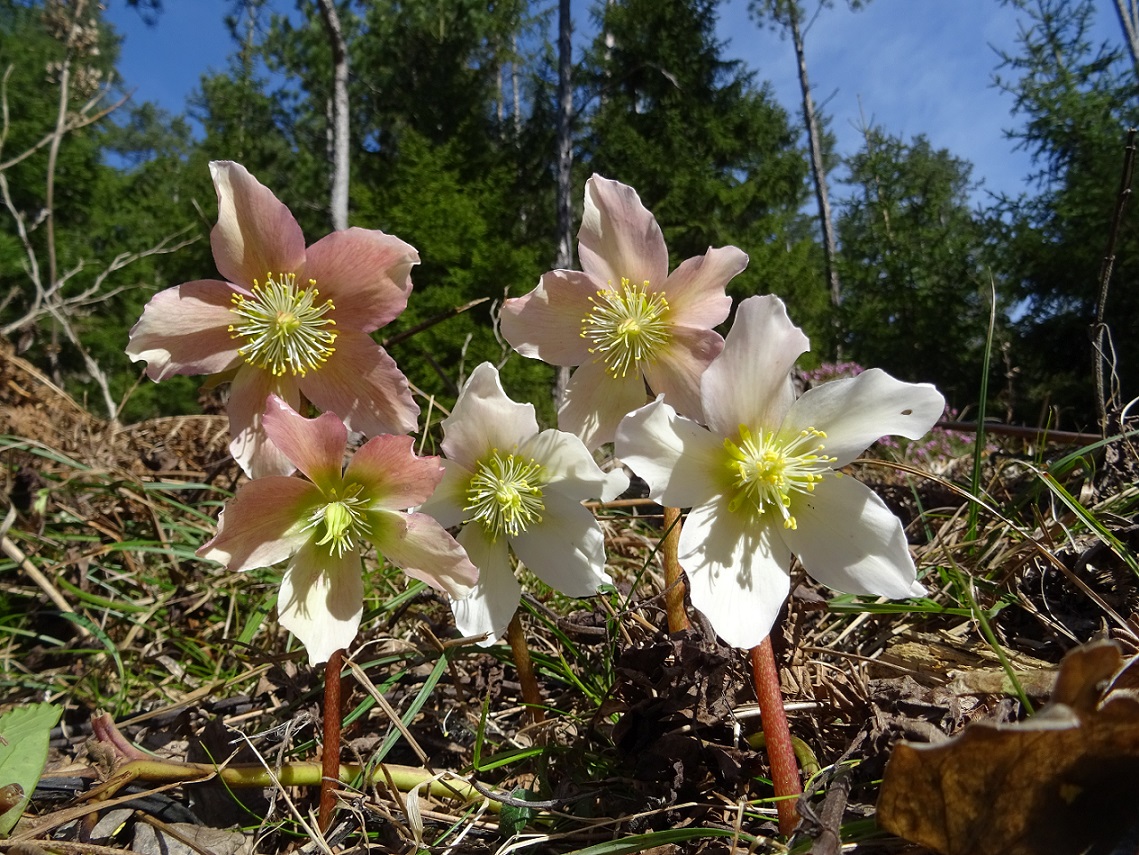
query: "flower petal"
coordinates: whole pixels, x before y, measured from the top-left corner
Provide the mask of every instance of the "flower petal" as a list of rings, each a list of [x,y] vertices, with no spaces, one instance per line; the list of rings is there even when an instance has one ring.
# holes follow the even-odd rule
[[[310,541],[298,551],[283,577],[278,602],[279,622],[299,639],[308,652],[310,665],[317,665],[327,661],[335,651],[349,647],[356,636],[363,611],[363,583],[360,555],[352,549],[339,556],[313,545]]]
[[[248,287],[256,281],[264,283],[267,273],[279,274],[295,272],[303,267],[305,259],[305,245],[302,231],[288,208],[267,188],[258,181],[240,164],[227,161],[214,161],[209,164],[218,200],[218,221],[211,233],[211,241],[215,262],[221,275],[231,282]]]
[[[730,313],[732,300],[725,292],[727,283],[747,267],[748,255],[734,245],[720,248],[709,248],[703,257],[689,258],[670,274],[664,288],[670,311],[670,321],[679,325],[710,329],[725,321]]]
[[[511,538],[511,544],[519,560],[545,583],[569,596],[582,597],[596,595],[600,586],[610,581],[604,571],[605,561],[604,536],[593,514],[578,501],[550,490],[544,496],[545,511],[540,522],[533,524],[516,537]]]
[[[747,649],[755,646],[768,636],[787,596],[790,586],[789,570],[791,558],[787,548],[769,526],[759,523],[747,513],[730,513],[724,499],[695,508],[684,521],[679,544],[679,560],[688,577],[692,602],[708,619],[719,636],[731,646]]]
[[[725,437],[735,436],[741,423],[752,429],[764,428],[772,431],[780,425],[794,398],[794,390],[790,380],[790,371],[798,357],[809,348],[809,340],[788,318],[784,304],[776,297],[768,295],[747,298],[739,304],[732,328],[726,337],[724,349],[703,375],[701,389],[704,419],[713,432]]]
[[[335,342],[335,349],[324,364],[296,380],[306,398],[319,408],[341,417],[348,429],[369,435],[410,433],[416,429],[419,408],[412,398],[406,378],[388,353],[367,335],[353,330],[341,330]]]
[[[372,523],[372,541],[383,556],[409,576],[422,581],[456,599],[469,595],[477,583],[479,571],[471,562],[462,546],[432,517],[421,513],[405,514],[385,510],[372,512],[369,516]]]
[[[453,460],[443,458],[442,463],[444,470],[443,478],[430,497],[425,500],[417,510],[432,516],[445,528],[451,528],[463,524],[467,514],[465,507],[468,503],[467,494],[473,474],[470,470]]]
[[[645,377],[651,390],[656,394],[663,394],[666,401],[680,413],[702,422],[703,405],[701,397],[701,386],[702,378],[708,367],[723,349],[724,341],[720,335],[712,330],[682,327],[672,329],[672,339],[667,349],[660,353],[655,361],[644,366]]]
[[[304,418],[277,395],[269,394],[264,416],[264,430],[270,440],[284,456],[324,492],[340,485],[344,455],[347,443],[347,431],[343,423],[334,413],[324,413],[313,419]]]
[[[465,549],[473,564],[479,568],[479,579],[471,594],[466,597],[452,601],[451,605],[459,633],[466,638],[488,634],[478,645],[487,648],[503,636],[521,600],[521,586],[515,577],[510,564],[508,544],[505,538],[491,542],[480,525],[468,525],[460,533],[457,540]]]
[[[537,288],[522,297],[506,299],[499,314],[502,337],[522,355],[529,358],[537,358],[551,365],[576,366],[590,359],[588,341],[582,337],[583,321],[595,307],[591,301],[600,289],[611,287],[582,272],[565,270],[554,270],[543,275]]]
[[[592,455],[578,437],[564,431],[548,429],[530,438],[518,448],[519,457],[532,459],[541,465],[548,488],[555,489],[562,495],[579,502],[591,499],[613,500],[628,488],[629,478],[619,470],[605,472],[597,464]]]
[[[509,454],[528,438],[538,432],[534,405],[514,402],[505,394],[497,368],[486,361],[476,367],[464,386],[450,416],[442,422],[444,437],[441,447],[447,457],[470,469],[474,469],[478,460],[494,449]]]
[[[797,554],[808,573],[817,580],[839,591],[854,594],[882,596],[897,599],[920,595],[925,589],[915,584],[916,571],[901,522],[873,491],[853,478],[840,476],[829,478],[818,484],[812,493],[795,495],[791,508],[797,523],[797,529],[780,529],[782,537],[790,549]]]
[[[391,322],[405,309],[412,287],[410,271],[421,260],[415,249],[400,239],[377,230],[350,228],[346,230],[331,233],[308,248],[304,268],[304,278],[315,280],[321,299],[331,299],[335,306],[330,315],[337,323],[338,328],[370,332]]]
[[[646,403],[647,396],[640,371],[631,372],[624,377],[614,378],[601,361],[590,361],[579,367],[572,375],[566,388],[564,399],[558,411],[558,428],[576,434],[591,450],[613,440],[621,418]]]
[[[586,183],[583,217],[579,233],[579,257],[582,269],[603,282],[619,287],[623,278],[633,284],[650,283],[650,290],[662,290],[668,274],[668,254],[662,232],[654,217],[644,206],[634,188],[594,174]]]
[[[232,439],[228,450],[249,478],[258,478],[270,475],[289,475],[295,470],[294,464],[271,441],[263,428],[263,417],[269,395],[275,393],[294,409],[300,405],[300,395],[291,377],[274,378],[269,372],[244,364],[238,371],[231,384],[227,409]]]
[[[929,431],[941,416],[945,407],[944,397],[929,383],[915,384],[898,380],[879,369],[869,369],[855,377],[828,382],[809,390],[791,406],[785,421],[785,430],[794,432],[809,426],[826,433],[825,453],[837,458],[834,468],[841,468],[861,454],[872,442],[885,435],[899,435],[912,439],[919,438]]]
[[[369,440],[355,452],[344,474],[344,483],[361,483],[374,506],[392,510],[403,510],[421,504],[430,497],[443,477],[443,467],[438,457],[417,457],[413,450],[414,439],[409,436],[380,435]]]
[[[615,448],[616,455],[649,485],[649,497],[663,505],[681,508],[703,505],[722,493],[728,472],[722,440],[692,420],[680,416],[658,396],[654,402],[628,415],[618,429]]]
[[[310,510],[321,502],[320,492],[314,485],[300,478],[279,476],[269,476],[244,483],[226,504],[219,519],[217,534],[196,552],[201,557],[224,564],[230,571],[241,571],[270,566],[292,555],[310,536],[301,530]]]
[[[228,330],[234,316],[231,311],[234,289],[227,283],[215,280],[196,280],[161,291],[148,302],[141,317],[131,330],[126,352],[132,361],[147,361],[147,375],[156,382],[176,374],[216,374],[228,370],[239,360],[237,343]]]

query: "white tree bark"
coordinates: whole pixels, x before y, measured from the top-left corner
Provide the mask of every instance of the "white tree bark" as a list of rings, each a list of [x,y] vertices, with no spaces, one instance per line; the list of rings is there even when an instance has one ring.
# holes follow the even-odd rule
[[[348,73],[349,69],[347,46],[334,0],[318,0],[320,11],[329,38],[333,62],[333,89],[331,95],[330,145],[332,161],[330,211],[333,230],[342,230],[348,228],[348,206],[350,171]]]

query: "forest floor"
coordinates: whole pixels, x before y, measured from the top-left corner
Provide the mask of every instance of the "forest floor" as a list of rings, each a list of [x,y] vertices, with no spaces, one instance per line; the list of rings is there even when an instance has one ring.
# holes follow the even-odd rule
[[[126,427],[101,422],[12,353],[0,354],[0,455],[6,498],[0,563],[0,713],[47,701],[62,709],[40,784],[0,852],[286,852],[625,853],[768,852],[839,853],[1137,851],[1134,789],[1139,757],[1138,675],[1120,679],[1139,638],[1135,450],[1126,434],[1104,442],[1058,443],[990,435],[975,458],[973,436],[944,433],[937,446],[881,450],[852,468],[903,517],[928,597],[901,604],[833,594],[800,573],[773,637],[791,730],[801,742],[805,789],[798,832],[780,836],[747,653],[723,646],[695,612],[690,631],[666,632],[657,546],[662,509],[630,500],[596,509],[607,532],[613,588],[590,600],[569,600],[531,583],[522,616],[545,702],[542,717],[523,705],[509,646],[482,648],[457,639],[449,608],[433,591],[371,561],[363,626],[344,670],[342,761],[356,770],[325,833],[315,827],[316,786],[299,784],[320,755],[323,674],[274,618],[280,567],[237,575],[194,556],[238,482],[224,416],[166,418]],[[934,761],[928,751],[882,795],[887,762],[899,741],[967,745],[993,737],[981,754]],[[1029,715],[1051,697],[1060,660],[1075,648],[1084,655],[1042,721],[1066,721],[1044,729]],[[129,783],[114,776],[140,749],[165,762]],[[1083,741],[1002,750],[1026,729],[1035,745],[1054,729]],[[212,773],[207,781],[194,763],[263,772],[281,784]],[[0,812],[18,800],[0,782]],[[946,741],[969,727],[975,737]]]

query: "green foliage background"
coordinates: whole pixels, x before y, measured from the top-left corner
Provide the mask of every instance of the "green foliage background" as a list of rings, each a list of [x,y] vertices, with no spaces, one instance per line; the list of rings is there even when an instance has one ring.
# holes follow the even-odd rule
[[[750,255],[750,266],[729,287],[733,297],[776,292],[813,339],[813,360],[850,359],[941,386],[956,409],[974,408],[992,293],[997,293],[998,354],[989,383],[998,412],[1034,424],[1053,406],[1066,427],[1086,427],[1095,421],[1088,328],[1095,315],[1096,279],[1116,195],[1124,129],[1138,120],[1135,69],[1118,48],[1089,42],[1092,0],[1011,0],[1027,23],[1018,53],[1004,57],[998,80],[1010,92],[1018,134],[1040,168],[1035,192],[973,207],[971,165],[921,137],[906,140],[881,127],[865,128],[863,148],[842,163],[829,151],[839,239],[843,304],[830,305],[800,120],[778,105],[758,72],[727,59],[715,36],[716,0],[621,0],[590,7],[593,42],[575,60],[575,206],[587,175],[596,172],[633,185],[663,226],[675,264],[712,246],[736,244]],[[66,135],[53,162],[45,144],[58,114],[60,63],[70,63],[72,114],[114,76],[117,36],[92,6],[89,43],[71,44],[51,21],[68,3],[0,0],[0,38],[9,114],[0,161],[9,202],[0,211],[0,326],[13,345],[98,410],[89,369],[49,313],[36,313],[28,258],[48,274],[47,182],[51,174],[56,277],[70,295],[99,282],[92,299],[68,307],[68,317],[93,360],[106,372],[124,420],[199,410],[196,378],[151,383],[122,354],[130,327],[153,292],[181,281],[216,276],[208,244],[216,207],[207,167],[211,159],[239,160],[291,207],[311,241],[328,231],[330,50],[313,0],[302,0],[287,13],[262,1],[235,6],[231,63],[222,73],[206,75],[184,116],[170,116],[152,104],[127,101],[100,120]],[[494,332],[495,309],[505,297],[524,295],[555,262],[556,14],[529,0],[374,3],[339,3],[351,57],[352,224],[397,233],[422,253],[408,312],[376,337],[392,338],[475,300],[478,306],[391,345],[394,357],[421,392],[449,405],[470,368],[485,359],[502,365],[507,388],[552,420],[552,369],[512,354]],[[1133,215],[1124,222],[1107,313],[1120,368],[1120,402],[1139,394],[1130,366],[1139,361],[1139,343],[1124,333],[1139,323],[1135,252],[1138,236]],[[98,279],[121,252],[142,256]],[[115,103],[123,91],[117,83],[104,93],[103,107]],[[165,240],[184,246],[170,253],[147,254]]]

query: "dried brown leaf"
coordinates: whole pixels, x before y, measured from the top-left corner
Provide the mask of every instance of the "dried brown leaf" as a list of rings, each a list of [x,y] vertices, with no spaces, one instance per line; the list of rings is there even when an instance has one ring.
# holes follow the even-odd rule
[[[1051,702],[1031,719],[1013,724],[974,723],[953,739],[935,746],[898,743],[887,767],[878,803],[878,824],[890,832],[947,855],[1061,855],[1091,852],[1110,853],[1120,839],[1133,833],[1136,815],[1135,782],[1139,777],[1139,697],[1134,689],[1137,667],[1125,666],[1118,647],[1106,642],[1079,647],[1064,659]]]

